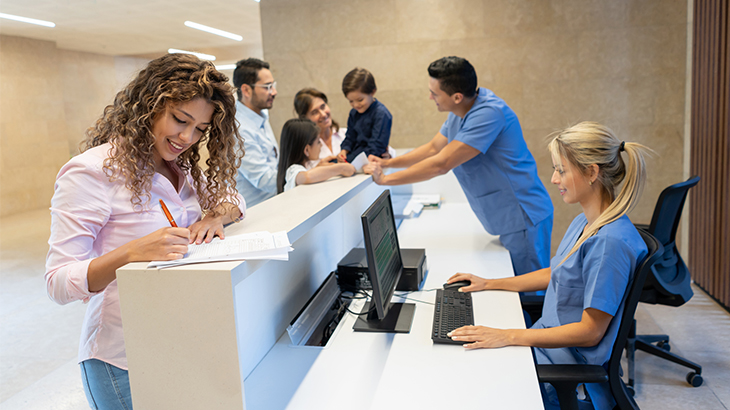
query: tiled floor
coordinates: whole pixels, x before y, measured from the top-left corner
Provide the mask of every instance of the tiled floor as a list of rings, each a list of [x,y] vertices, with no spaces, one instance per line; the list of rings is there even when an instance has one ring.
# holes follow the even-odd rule
[[[0,219],[0,410],[75,410],[88,409],[80,381],[79,369],[76,363],[76,349],[85,306],[78,302],[64,306],[55,305],[46,295],[43,277],[50,218],[46,209]],[[679,308],[641,305],[637,313],[639,333],[670,333],[672,350],[703,365],[704,384],[698,388],[691,388],[685,381],[686,369],[637,351],[637,401],[643,410],[699,409],[706,410],[728,410],[730,406],[730,315],[696,287],[695,297],[687,304]]]

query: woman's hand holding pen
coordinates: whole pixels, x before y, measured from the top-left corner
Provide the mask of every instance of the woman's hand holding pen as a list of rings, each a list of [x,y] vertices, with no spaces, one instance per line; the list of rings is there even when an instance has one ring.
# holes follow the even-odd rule
[[[128,253],[130,258],[129,262],[140,261],[170,260],[181,259],[187,253],[190,240],[190,232],[187,228],[173,227],[165,227],[145,236],[128,243],[129,249]]]

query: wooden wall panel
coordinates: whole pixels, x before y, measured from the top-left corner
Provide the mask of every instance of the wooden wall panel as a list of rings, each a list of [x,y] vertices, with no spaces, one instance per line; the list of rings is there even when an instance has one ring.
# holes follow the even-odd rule
[[[699,175],[702,179],[698,185],[690,191],[690,237],[688,264],[694,281],[725,307],[730,309],[730,61],[728,29],[730,13],[727,0],[694,0],[692,91],[691,155],[690,166],[692,175]]]

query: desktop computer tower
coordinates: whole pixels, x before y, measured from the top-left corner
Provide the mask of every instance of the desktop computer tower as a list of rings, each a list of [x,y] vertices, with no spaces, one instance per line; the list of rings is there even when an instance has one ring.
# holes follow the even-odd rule
[[[337,281],[343,291],[370,290],[372,286],[368,278],[368,267],[366,253],[364,248],[354,248],[338,263],[337,270]],[[403,263],[403,271],[396,287],[397,291],[418,291],[427,273],[427,265],[425,249],[400,249]]]

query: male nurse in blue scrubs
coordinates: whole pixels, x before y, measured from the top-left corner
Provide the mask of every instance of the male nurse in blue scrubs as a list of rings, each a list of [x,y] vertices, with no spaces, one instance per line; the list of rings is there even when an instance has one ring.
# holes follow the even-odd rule
[[[547,191],[538,176],[536,163],[525,142],[517,116],[505,102],[488,89],[477,87],[477,77],[473,66],[465,59],[458,57],[444,57],[432,63],[428,68],[430,97],[436,104],[438,110],[449,114],[439,133],[429,142],[406,154],[390,159],[383,159],[371,155],[367,171],[372,173],[375,182],[381,185],[399,185],[424,181],[453,170],[474,212],[488,233],[499,236],[502,243],[510,253],[514,270],[517,275],[548,267],[550,263],[550,245],[553,217],[553,207]],[[381,170],[388,167],[407,169],[386,175]]]

